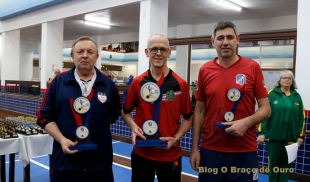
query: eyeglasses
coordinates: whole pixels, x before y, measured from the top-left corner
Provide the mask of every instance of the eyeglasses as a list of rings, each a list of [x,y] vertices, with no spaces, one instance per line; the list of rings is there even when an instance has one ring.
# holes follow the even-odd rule
[[[281,79],[286,80],[291,80],[293,78],[289,77],[281,77]]]
[[[154,48],[149,48],[150,52],[150,53],[155,54],[158,52],[159,49],[161,54],[164,54],[168,53],[169,49],[170,48],[166,48],[160,47],[162,48],[152,47]]]

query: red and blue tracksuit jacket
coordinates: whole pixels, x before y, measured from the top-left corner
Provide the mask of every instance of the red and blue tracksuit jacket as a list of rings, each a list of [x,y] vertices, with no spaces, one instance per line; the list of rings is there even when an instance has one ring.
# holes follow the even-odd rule
[[[93,86],[93,106],[91,111],[91,115],[89,123],[90,137],[93,143],[97,143],[98,150],[84,150],[72,155],[64,154],[60,144],[54,140],[52,157],[53,155],[53,168],[58,171],[65,170],[99,170],[111,168],[113,159],[112,140],[110,129],[110,124],[114,123],[120,115],[121,103],[118,89],[114,82],[106,75],[102,74],[96,67],[95,69],[97,76]],[[73,68],[56,76],[48,88],[46,92],[40,109],[37,110],[37,124],[44,128],[49,122],[55,122],[64,136],[72,141],[76,141],[75,131],[77,124],[70,105],[70,98],[74,99],[83,95],[81,89],[74,76],[75,65]],[[100,94],[105,94],[107,97],[106,102],[100,100],[98,96]],[[82,115],[83,124],[85,119],[85,115]]]

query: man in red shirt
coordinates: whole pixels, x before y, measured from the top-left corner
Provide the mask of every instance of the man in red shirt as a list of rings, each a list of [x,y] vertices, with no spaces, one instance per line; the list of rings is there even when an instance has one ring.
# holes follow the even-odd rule
[[[142,124],[148,119],[146,114],[139,99],[140,91],[139,87],[148,82],[157,82],[161,77],[163,72],[165,77],[163,84],[163,94],[160,105],[159,114],[153,114],[156,103],[150,103],[148,106],[154,119],[154,117],[158,116],[158,124],[159,130],[162,136],[160,140],[167,141],[167,147],[163,148],[147,147],[134,147],[131,157],[132,167],[132,181],[154,182],[155,170],[159,182],[167,181],[168,182],[181,182],[181,161],[182,153],[179,141],[184,134],[191,128],[192,122],[192,111],[188,87],[185,81],[170,69],[167,66],[167,58],[169,58],[171,53],[168,40],[164,35],[154,35],[149,38],[147,49],[145,49],[146,56],[149,57],[151,65],[150,69],[134,79],[127,94],[122,113],[123,120],[129,125],[132,130],[132,142],[135,146],[137,137],[144,139],[146,139],[142,130]],[[136,114],[134,121],[130,112],[136,107]],[[184,120],[180,127],[180,112],[183,116]]]
[[[196,95],[197,100],[194,114],[193,125],[193,136],[192,151],[190,161],[193,169],[199,172],[199,181],[221,182],[238,180],[246,182],[253,181],[257,181],[258,177],[257,143],[256,142],[256,125],[269,117],[271,112],[268,100],[268,95],[265,87],[264,80],[259,64],[250,59],[242,57],[236,52],[240,37],[237,33],[235,25],[229,21],[221,21],[215,25],[212,36],[211,41],[217,52],[218,57],[204,64],[200,69],[198,79],[198,83],[199,89]],[[259,109],[255,112],[255,97],[257,101]],[[199,144],[202,133],[203,135],[200,153],[199,150]],[[220,123],[228,128],[217,127]],[[224,116],[226,112],[233,117]],[[226,120],[226,122],[221,121]]]

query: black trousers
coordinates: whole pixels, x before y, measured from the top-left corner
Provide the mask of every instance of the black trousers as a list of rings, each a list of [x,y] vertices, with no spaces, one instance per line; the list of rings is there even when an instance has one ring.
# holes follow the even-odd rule
[[[91,170],[85,171],[79,170],[75,170],[61,171],[53,170],[51,177],[50,182],[114,182],[112,167],[111,168],[103,170]]]
[[[182,157],[180,157],[176,160],[168,162],[150,160],[139,155],[134,152],[133,151],[131,155],[132,175],[132,182],[154,182],[155,175],[155,171],[156,171],[158,182],[181,182],[181,177],[182,163],[181,161]]]

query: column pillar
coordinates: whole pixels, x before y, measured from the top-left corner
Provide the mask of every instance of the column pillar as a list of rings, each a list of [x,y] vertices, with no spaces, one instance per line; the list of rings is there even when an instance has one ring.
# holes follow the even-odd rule
[[[186,81],[187,81],[188,73],[188,52],[189,46],[187,45],[180,45],[176,46],[176,73],[182,78]],[[185,24],[187,25],[177,25],[177,38],[183,38],[190,37],[191,35],[191,25]]]
[[[19,68],[20,66],[20,72],[19,79],[23,81],[31,81],[31,80],[33,76],[33,55],[32,46],[27,44],[21,44],[20,47],[20,63]]]
[[[298,87],[298,91],[302,98],[305,109],[306,110],[310,110],[310,97],[309,93],[310,87],[310,77],[309,73],[310,63],[307,46],[308,48],[308,41],[310,38],[309,30],[310,28],[310,21],[309,23],[310,12],[308,8],[306,8],[310,6],[310,1],[308,0],[300,0],[298,1],[297,22],[297,39],[296,62],[295,73],[296,79],[295,77]]]
[[[20,62],[20,30],[14,30],[16,31],[11,31],[2,33],[2,40],[1,67],[1,92],[4,93],[5,80],[19,80],[19,72],[20,66],[19,68]]]
[[[61,20],[44,23],[42,25],[42,36],[41,40],[40,61],[40,72],[41,78],[40,76],[41,86],[41,92],[44,92],[47,87],[47,80],[50,78],[54,78],[54,76],[53,65],[57,65],[57,68],[61,71],[62,71],[63,63],[63,37],[64,21],[63,19]],[[41,94],[41,98],[42,96],[44,94]]]
[[[101,37],[100,36],[96,36],[92,38],[96,41],[98,48],[98,52],[99,56],[95,65],[97,68],[97,69],[101,70],[101,56],[102,58],[101,47],[102,43],[101,42]]]
[[[146,57],[145,52],[145,48],[147,48],[147,41],[149,37],[155,34],[161,34],[167,37],[168,31],[168,0],[146,0],[140,2],[140,15],[139,38],[139,44],[138,67],[138,75],[142,74],[144,72],[149,69],[149,58]]]

